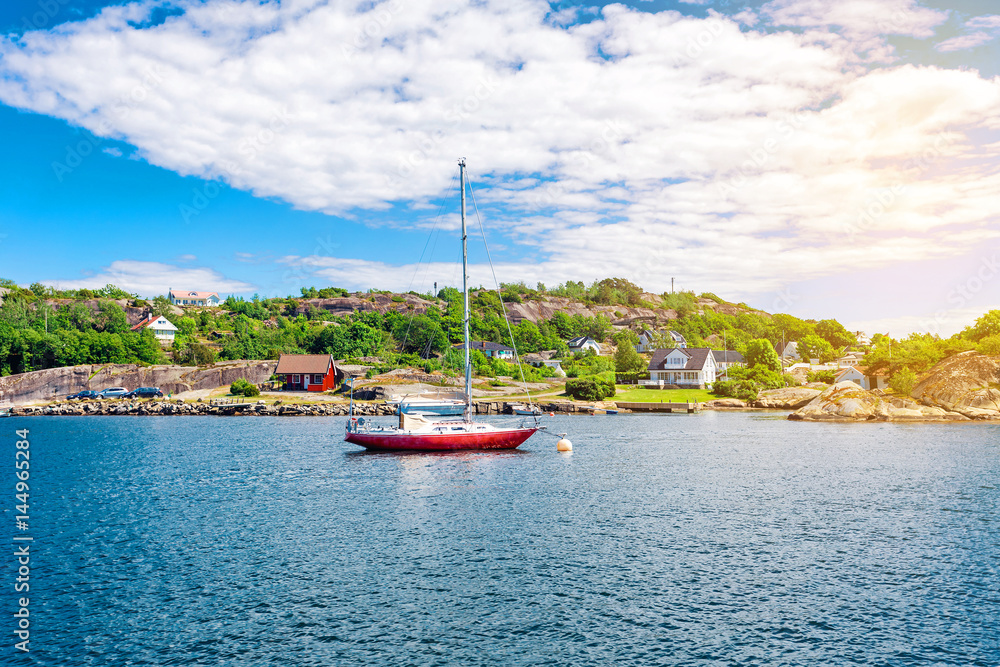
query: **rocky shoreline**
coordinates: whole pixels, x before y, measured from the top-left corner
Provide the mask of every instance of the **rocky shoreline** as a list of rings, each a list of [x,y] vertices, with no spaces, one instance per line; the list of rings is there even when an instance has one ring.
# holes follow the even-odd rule
[[[890,396],[878,390],[867,391],[850,382],[835,383],[788,417],[792,420],[813,421],[881,421],[929,422],[1000,421],[1000,357],[983,355],[970,350],[950,357],[936,364],[921,382],[915,386],[909,398]]]
[[[10,409],[10,416],[348,416],[350,408],[349,402],[321,403],[286,403],[252,399],[244,403],[215,404],[201,401],[187,402],[179,400],[124,401],[69,401],[40,406],[16,406]],[[354,402],[354,413],[361,416],[390,416],[395,414],[396,407],[382,402]],[[566,402],[537,404],[542,413],[587,413],[594,409],[594,405]],[[481,401],[473,403],[477,415],[513,414],[514,406],[522,404],[500,401]]]
[[[1000,421],[1000,359],[967,351],[939,362],[913,390],[911,397],[890,396],[879,390],[867,391],[851,381],[831,385],[817,383],[762,392],[753,402],[722,398],[702,403],[699,407],[704,410],[768,410],[791,411],[787,419],[798,421],[959,422],[982,421]],[[322,403],[302,403],[256,398],[240,402],[236,399],[184,401],[180,399],[140,401],[68,401],[39,406],[11,407],[10,414],[16,416],[98,416],[197,415],[230,416],[347,416],[350,404],[345,400]],[[542,413],[578,414],[617,408],[615,402],[591,403],[556,401],[536,404]],[[511,414],[521,403],[497,400],[479,400],[474,403],[476,415]],[[355,414],[367,416],[388,416],[395,413],[395,407],[381,401],[355,401]]]

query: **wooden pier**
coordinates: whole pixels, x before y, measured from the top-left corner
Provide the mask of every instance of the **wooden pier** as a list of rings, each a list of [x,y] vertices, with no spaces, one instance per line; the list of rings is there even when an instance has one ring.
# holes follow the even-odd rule
[[[615,402],[619,409],[627,409],[636,412],[655,412],[672,413],[676,412],[691,413],[698,412],[698,402],[675,402],[671,403],[665,402]]]

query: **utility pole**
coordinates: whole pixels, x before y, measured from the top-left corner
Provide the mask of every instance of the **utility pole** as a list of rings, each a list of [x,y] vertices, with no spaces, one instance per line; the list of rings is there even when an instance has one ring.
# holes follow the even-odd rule
[[[672,276],[671,281],[671,294],[674,294],[674,279]]]
[[[728,354],[727,333],[724,328],[724,363],[726,364],[726,368],[724,370],[724,376],[727,381],[728,379]]]

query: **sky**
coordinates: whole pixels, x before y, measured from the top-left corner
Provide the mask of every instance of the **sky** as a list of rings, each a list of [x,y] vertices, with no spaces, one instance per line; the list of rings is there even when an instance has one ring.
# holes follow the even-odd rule
[[[6,0],[0,11],[0,277],[70,289],[114,284],[150,298],[171,288],[286,297],[304,286],[425,291],[461,282],[456,161],[466,157],[475,197],[468,222],[477,233],[482,220],[497,281],[547,285],[622,276],[652,292],[681,288],[804,318],[836,318],[854,331],[951,335],[1000,303],[1000,6],[988,0],[806,0],[579,3],[524,0],[385,0],[381,2],[192,0],[123,2],[92,0]],[[494,285],[486,250],[475,238],[470,250],[472,284]]]

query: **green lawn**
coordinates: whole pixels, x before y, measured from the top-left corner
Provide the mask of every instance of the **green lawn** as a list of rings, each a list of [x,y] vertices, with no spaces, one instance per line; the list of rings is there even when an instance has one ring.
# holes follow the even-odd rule
[[[702,402],[720,398],[706,390],[692,389],[663,390],[638,388],[634,385],[616,385],[617,394],[608,400],[624,402],[683,402],[687,401]]]

